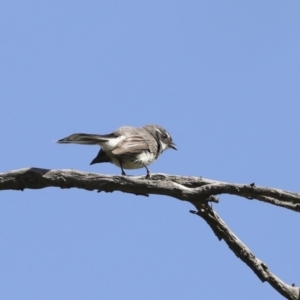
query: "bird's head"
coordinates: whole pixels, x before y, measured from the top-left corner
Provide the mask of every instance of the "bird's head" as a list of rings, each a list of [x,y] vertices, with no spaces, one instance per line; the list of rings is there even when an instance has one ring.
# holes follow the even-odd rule
[[[176,150],[178,150],[173,142],[171,135],[162,127],[158,125],[147,125],[143,127],[150,132],[156,139],[160,144],[161,146],[161,152],[169,148]]]

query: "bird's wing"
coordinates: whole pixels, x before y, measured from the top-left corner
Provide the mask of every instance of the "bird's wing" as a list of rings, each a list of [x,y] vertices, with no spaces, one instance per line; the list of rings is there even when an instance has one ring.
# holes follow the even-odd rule
[[[120,155],[135,154],[140,153],[146,150],[150,150],[149,147],[148,143],[146,142],[144,138],[139,135],[133,135],[131,136],[126,138],[122,140],[112,152],[115,155]]]
[[[115,133],[108,134],[104,135],[92,134],[76,133],[64,138],[57,141],[55,142],[60,143],[72,143],[76,144],[93,145],[100,144],[101,142],[105,142],[110,140],[111,139],[118,137]]]

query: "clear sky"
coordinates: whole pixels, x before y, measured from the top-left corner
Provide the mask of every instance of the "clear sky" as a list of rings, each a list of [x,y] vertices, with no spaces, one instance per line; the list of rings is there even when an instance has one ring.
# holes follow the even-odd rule
[[[122,125],[140,126],[151,123],[161,124],[171,133],[178,149],[166,151],[149,169],[153,172],[199,176],[228,182],[249,183],[300,192],[299,158],[300,148],[300,1],[136,1],[2,0],[0,7],[0,60],[1,172],[27,167],[37,167],[53,169],[71,169],[108,174],[120,174],[120,170],[112,164],[88,165],[100,149],[96,146],[60,145],[51,142],[76,132],[107,134]],[[193,205],[162,196],[139,197],[120,193],[106,194],[73,189],[67,190],[49,188],[41,190],[10,191],[0,192],[0,299],[10,300],[97,299],[165,299],[283,299],[266,283],[262,284],[250,269],[234,256],[223,241],[219,242],[205,222],[188,212]],[[229,226],[275,274],[288,283],[300,284],[299,237],[300,215],[294,212],[235,197],[221,197],[221,202],[213,206]],[[138,175],[145,174],[145,170],[134,170],[127,173]]]

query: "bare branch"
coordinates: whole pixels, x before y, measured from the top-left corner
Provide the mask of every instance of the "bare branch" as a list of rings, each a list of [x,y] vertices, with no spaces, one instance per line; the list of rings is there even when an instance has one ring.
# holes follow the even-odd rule
[[[267,265],[257,258],[251,251],[230,229],[225,223],[209,205],[205,204],[198,207],[198,212],[192,211],[191,212],[203,218],[211,228],[218,238],[219,240],[223,239],[229,247],[235,254],[239,258],[246,264],[249,266],[262,282],[266,281],[276,290],[282,295],[288,299],[295,300],[299,300],[300,297],[299,288],[285,283],[271,272],[268,268]]]
[[[177,181],[171,181],[169,176],[161,174],[151,176],[151,179],[145,179],[145,176],[136,177],[119,175],[106,175],[93,173],[89,173],[73,170],[52,170],[36,168],[27,168],[4,173],[0,173],[0,190],[12,190],[39,189],[49,187],[72,188],[78,188],[92,191],[93,190],[108,192],[118,191],[140,195],[157,194],[173,197],[185,201],[192,201],[199,202],[201,195],[193,188],[181,184],[179,179]],[[207,198],[210,196],[203,195]],[[161,178],[165,178],[163,181]]]
[[[106,175],[94,173],[87,173],[75,170],[52,170],[36,168],[25,168],[4,173],[0,173],[0,190],[11,190],[40,189],[48,187],[73,188],[85,189],[90,191],[95,190],[99,192],[111,192],[118,191],[137,195],[146,196],[152,194],[169,196],[183,201],[187,201],[193,204],[198,210],[197,212],[191,211],[204,219],[211,228],[217,237],[224,240],[232,251],[244,262],[249,266],[262,282],[266,281],[283,296],[289,299],[300,299],[299,288],[288,285],[273,274],[263,262],[256,258],[254,254],[238,239],[225,223],[209,205],[208,202],[218,202],[217,195],[223,194],[227,194],[239,196],[249,200],[256,199],[260,201],[279,206],[298,212],[300,211],[300,194],[277,189],[256,186],[254,183],[248,184],[234,184],[195,177],[186,177],[163,174],[152,174],[150,179],[146,179],[145,176],[130,176]]]
[[[150,179],[145,179],[145,176],[138,176],[106,175],[95,173],[87,173],[75,170],[54,170],[35,168],[25,168],[4,173],[0,173],[0,190],[23,190],[27,188],[32,189],[39,189],[48,187],[75,188],[108,192],[118,191],[140,195],[158,194],[173,197],[180,200],[192,202],[192,204],[203,203],[209,199],[216,202],[216,198],[209,198],[221,194],[229,194],[243,197],[249,200],[255,199],[275,205],[284,207],[299,212],[300,210],[300,194],[294,193],[278,189],[259,187],[252,184],[247,185],[239,184],[234,184],[206,179],[199,177],[186,177],[163,174],[153,174]]]

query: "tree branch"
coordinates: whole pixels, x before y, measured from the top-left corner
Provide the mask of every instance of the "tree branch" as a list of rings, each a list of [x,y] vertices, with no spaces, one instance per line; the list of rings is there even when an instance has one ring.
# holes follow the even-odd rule
[[[4,173],[0,173],[0,190],[11,190],[40,189],[48,187],[73,188],[84,189],[90,191],[95,190],[99,192],[110,192],[117,191],[139,195],[147,196],[152,194],[169,196],[183,201],[187,201],[193,204],[199,211],[190,211],[204,219],[211,228],[220,241],[222,238],[228,245],[231,250],[245,263],[249,266],[262,282],[266,281],[283,296],[289,299],[300,300],[299,288],[288,285],[271,273],[266,264],[256,258],[249,248],[240,241],[211,207],[209,206],[208,202],[217,202],[216,195],[225,194],[235,195],[250,200],[256,199],[260,201],[279,206],[298,212],[300,211],[300,194],[277,189],[256,186],[254,183],[248,184],[234,184],[195,177],[186,177],[163,174],[152,174],[150,179],[146,179],[145,176],[130,176],[106,175],[94,173],[87,173],[75,170],[52,170],[36,168],[25,168]]]
[[[243,197],[249,200],[255,199],[275,205],[283,207],[299,212],[300,210],[300,194],[272,188],[258,187],[253,184],[234,184],[206,179],[199,177],[187,177],[162,174],[152,174],[150,179],[145,179],[145,176],[138,176],[106,175],[95,173],[88,173],[75,170],[53,170],[37,168],[25,168],[4,173],[0,173],[0,190],[23,190],[27,188],[32,189],[39,189],[48,187],[75,188],[108,192],[119,191],[128,193],[145,195],[152,194],[158,194],[173,197],[180,200],[192,202],[192,204],[203,203],[212,196],[223,194],[229,194]]]
[[[223,239],[236,256],[249,266],[262,282],[266,281],[276,290],[282,295],[288,299],[295,300],[299,300],[300,298],[299,288],[289,285],[285,283],[271,272],[268,268],[266,264],[257,258],[251,251],[230,229],[225,223],[218,215],[209,205],[205,204],[200,207],[198,207],[199,211],[190,211],[190,212],[199,216],[204,219],[211,228],[218,238],[219,240]]]

